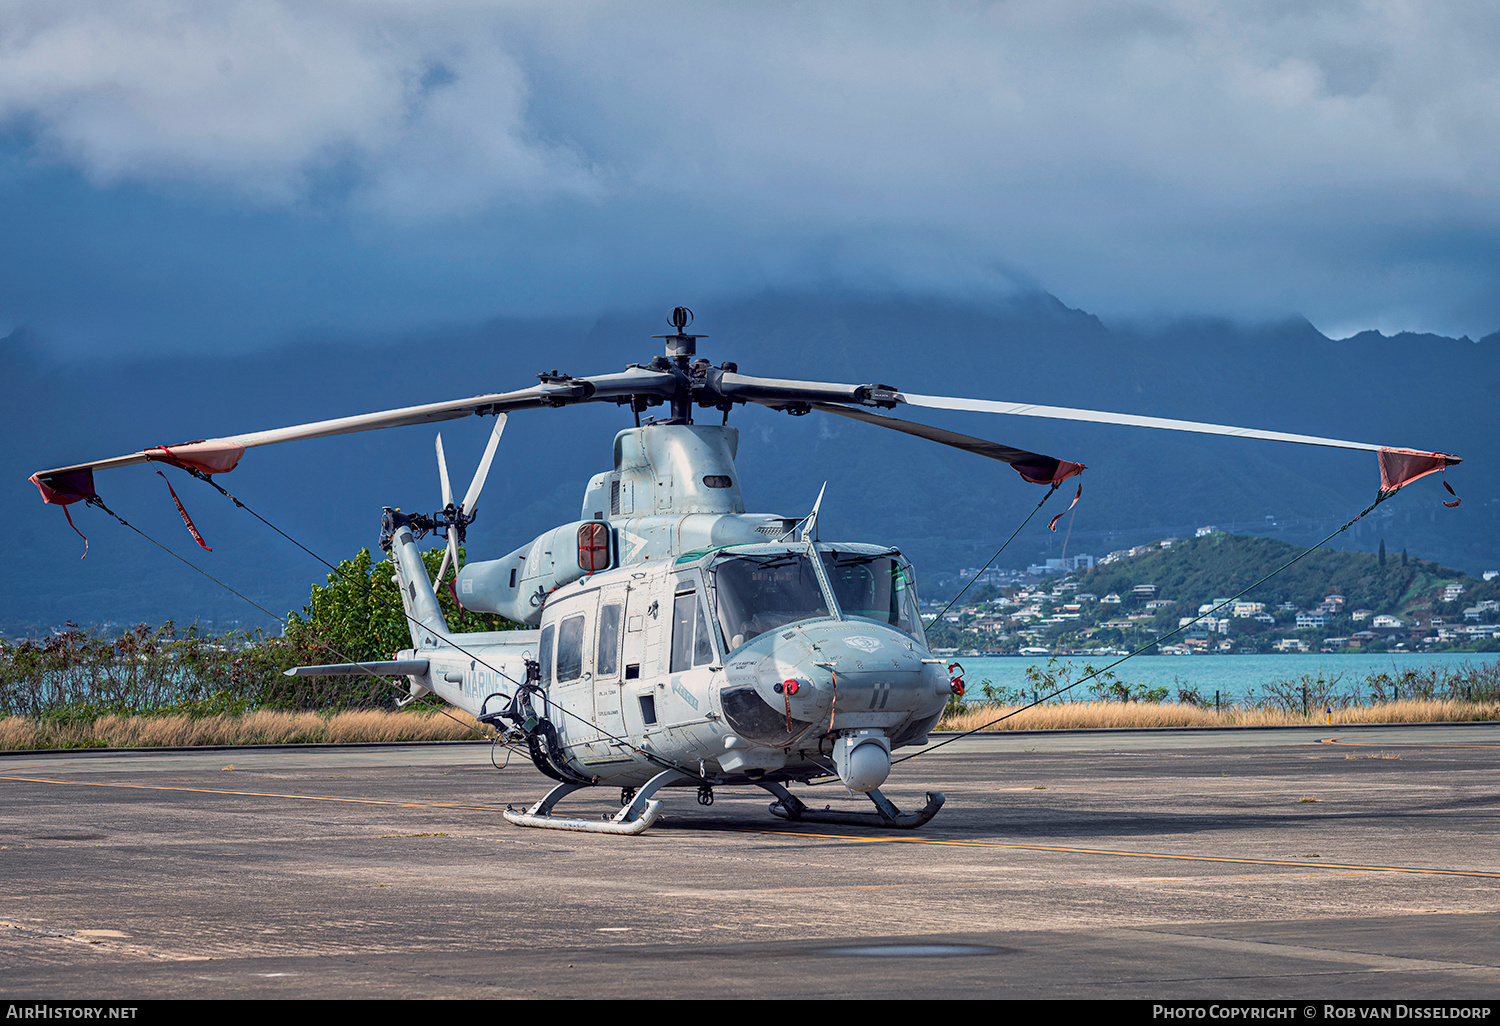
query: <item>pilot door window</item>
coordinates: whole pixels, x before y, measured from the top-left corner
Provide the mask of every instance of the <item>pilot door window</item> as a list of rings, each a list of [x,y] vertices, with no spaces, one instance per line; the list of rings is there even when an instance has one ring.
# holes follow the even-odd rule
[[[681,672],[696,666],[709,665],[713,660],[712,642],[705,615],[694,591],[675,596],[670,672]]]
[[[585,625],[585,615],[575,615],[562,620],[559,626],[556,671],[558,684],[579,680],[582,676],[583,672]]]
[[[596,676],[600,678],[613,677],[618,673],[621,629],[622,606],[618,603],[610,603],[602,606],[599,613],[599,631],[596,658]]]
[[[554,630],[553,625],[547,625],[541,632],[538,650],[539,677],[542,682],[546,682],[551,679]]]

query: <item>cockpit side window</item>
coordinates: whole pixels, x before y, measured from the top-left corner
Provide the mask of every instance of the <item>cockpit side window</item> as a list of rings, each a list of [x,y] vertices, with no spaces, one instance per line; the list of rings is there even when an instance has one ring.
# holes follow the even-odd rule
[[[547,625],[541,632],[538,650],[538,663],[540,667],[540,678],[543,683],[551,680],[552,668],[552,656],[554,633],[553,625]]]
[[[705,615],[694,591],[676,595],[674,603],[670,672],[682,672],[694,666],[707,665],[713,661],[713,646]]]
[[[712,663],[714,657],[712,640],[702,604],[697,604],[696,622],[696,639],[694,649],[694,666],[700,666]]]
[[[872,555],[834,550],[820,552],[828,577],[841,611],[847,615],[879,620],[914,636],[922,636],[911,567],[892,553]]]

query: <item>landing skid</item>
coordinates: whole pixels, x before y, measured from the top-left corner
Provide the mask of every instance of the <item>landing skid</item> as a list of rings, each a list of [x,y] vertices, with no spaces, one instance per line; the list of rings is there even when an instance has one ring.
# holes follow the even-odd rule
[[[633,835],[642,833],[659,819],[662,802],[651,797],[662,787],[674,783],[697,779],[674,770],[668,770],[658,774],[640,789],[629,803],[612,817],[596,820],[552,815],[551,811],[561,799],[590,785],[561,782],[549,792],[546,797],[523,812],[508,807],[503,814],[508,822],[520,826],[614,834]]]
[[[899,829],[916,829],[931,820],[944,804],[945,796],[940,792],[926,792],[927,804],[917,812],[903,813],[877,789],[872,789],[867,793],[876,808],[876,812],[854,812],[828,809],[820,810],[811,809],[778,783],[762,781],[759,785],[778,799],[768,807],[772,814],[789,821],[869,826]]]
[[[519,826],[626,835],[641,834],[659,819],[662,802],[652,796],[667,785],[697,780],[692,775],[668,769],[656,775],[635,794],[630,802],[612,817],[589,819],[552,815],[552,809],[565,797],[590,785],[566,782],[558,784],[540,801],[522,812],[508,806],[503,814],[506,821]],[[760,781],[759,785],[778,799],[768,807],[775,816],[792,821],[867,826],[892,829],[916,829],[931,820],[944,804],[945,796],[939,792],[927,792],[927,804],[917,812],[903,813],[876,788],[867,793],[877,809],[866,813],[810,808],[790,793],[782,784]]]

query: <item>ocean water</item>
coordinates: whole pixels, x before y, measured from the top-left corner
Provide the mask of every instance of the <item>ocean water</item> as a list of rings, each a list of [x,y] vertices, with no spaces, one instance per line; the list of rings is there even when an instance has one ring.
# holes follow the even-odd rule
[[[1178,687],[1195,688],[1209,701],[1217,690],[1223,703],[1240,699],[1251,689],[1259,689],[1276,680],[1297,679],[1305,675],[1329,677],[1342,674],[1339,691],[1363,684],[1366,677],[1384,672],[1393,675],[1407,669],[1435,666],[1452,671],[1467,666],[1493,665],[1500,661],[1494,653],[1467,653],[1289,654],[1182,656],[1142,655],[1127,659],[1112,670],[1118,679],[1131,685],[1169,686],[1169,698],[1175,699]],[[987,679],[996,685],[1015,689],[1031,687],[1025,673],[1029,666],[1046,668],[1047,658],[1023,657],[971,657],[950,659],[961,664],[965,670],[966,701],[983,702],[980,684]],[[1100,671],[1122,657],[1057,657],[1056,665],[1073,664],[1072,680],[1082,676],[1086,664]],[[1086,683],[1066,692],[1066,699],[1083,700],[1093,698]]]

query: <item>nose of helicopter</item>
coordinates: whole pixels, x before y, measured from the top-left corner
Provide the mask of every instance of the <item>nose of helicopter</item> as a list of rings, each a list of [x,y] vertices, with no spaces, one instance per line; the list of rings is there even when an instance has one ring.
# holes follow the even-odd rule
[[[949,681],[918,641],[900,631],[872,621],[819,619],[791,623],[755,639],[728,657],[718,703],[733,734],[769,746],[817,746],[822,737],[862,732],[883,737],[887,747],[923,735],[942,711],[949,693]]]
[[[866,621],[817,621],[800,627],[811,651],[811,662],[829,672],[829,684],[837,697],[832,728],[896,727],[900,719],[940,712],[949,694],[949,682],[938,665],[923,661],[929,654],[910,636],[887,625]]]

